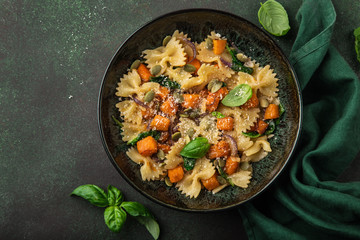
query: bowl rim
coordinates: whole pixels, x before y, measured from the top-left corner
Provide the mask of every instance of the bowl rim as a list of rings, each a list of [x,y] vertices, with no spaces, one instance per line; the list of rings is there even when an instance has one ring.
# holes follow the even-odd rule
[[[239,206],[259,195],[269,187],[286,167],[291,159],[298,144],[300,138],[303,119],[303,103],[300,85],[295,70],[287,57],[279,46],[268,33],[248,20],[235,14],[220,10],[208,8],[193,8],[189,9],[183,9],[169,12],[161,15],[147,22],[139,27],[128,36],[119,46],[116,50],[107,66],[102,78],[98,97],[97,112],[98,127],[102,144],[109,159],[115,168],[126,181],[131,186],[143,195],[152,201],[168,208],[184,212],[203,213],[207,213],[228,210]],[[107,144],[101,119],[102,95],[108,73],[113,64],[116,60],[116,58],[121,48],[138,32],[149,25],[163,18],[179,14],[188,13],[190,12],[211,12],[219,14],[228,15],[232,17],[245,22],[264,34],[273,45],[278,49],[281,56],[285,61],[292,74],[295,84],[299,101],[299,122],[297,126],[296,138],[287,158],[278,171],[262,189],[247,199],[224,207],[209,209],[188,209],[165,203],[143,191],[133,183],[119,167],[112,155]]]

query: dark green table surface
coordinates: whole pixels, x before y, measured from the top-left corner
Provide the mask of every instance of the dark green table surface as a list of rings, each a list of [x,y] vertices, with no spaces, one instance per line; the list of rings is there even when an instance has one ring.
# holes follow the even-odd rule
[[[109,232],[103,220],[103,209],[97,208],[80,199],[68,196],[77,185],[92,183],[105,188],[109,183],[118,187],[125,193],[127,199],[141,202],[149,208],[158,218],[161,228],[161,239],[247,239],[239,215],[235,209],[227,211],[207,214],[197,214],[181,212],[169,209],[152,202],[136,191],[124,181],[107,158],[100,139],[97,123],[97,99],[101,80],[107,65],[119,45],[135,30],[148,21],[162,14],[176,10],[190,8],[210,8],[224,10],[241,16],[260,26],[256,16],[260,1],[247,0],[229,1],[202,0],[152,1],[64,1],[0,0],[0,175],[0,239],[152,239],[146,230],[131,218],[127,221],[120,234]],[[356,60],[352,30],[360,25],[360,2],[356,0],[343,0],[333,1],[338,15],[332,42],[348,62],[356,73],[360,76],[360,64]],[[296,13],[302,1],[289,1],[281,0],[288,13],[292,30],[284,37],[273,37],[288,56],[297,31]],[[342,181],[359,180],[360,164],[359,154],[350,167],[339,180]]]

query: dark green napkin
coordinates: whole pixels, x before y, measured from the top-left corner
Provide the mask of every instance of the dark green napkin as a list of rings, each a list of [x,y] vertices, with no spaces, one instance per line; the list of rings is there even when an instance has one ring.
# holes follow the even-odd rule
[[[336,17],[335,10],[330,0],[304,0],[297,16],[300,26],[298,34],[290,55],[290,60],[294,67],[298,76],[302,90],[304,106],[303,128],[299,144],[293,158],[282,175],[274,183],[269,189],[255,199],[239,208],[249,239],[360,239],[360,182],[344,183],[337,182],[336,179],[350,163],[360,149],[360,83],[356,75],[334,47],[330,46],[331,36]]]

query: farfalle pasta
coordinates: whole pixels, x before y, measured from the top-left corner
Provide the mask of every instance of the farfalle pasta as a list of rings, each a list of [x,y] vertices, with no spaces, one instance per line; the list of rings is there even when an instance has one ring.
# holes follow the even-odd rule
[[[116,91],[119,101],[116,105],[119,111],[122,140],[129,145],[127,156],[136,164],[140,165],[139,170],[143,181],[164,181],[168,187],[174,187],[188,198],[196,198],[204,191],[216,195],[228,186],[246,188],[250,185],[253,172],[252,164],[262,160],[272,151],[269,139],[273,134],[284,110],[278,98],[278,80],[274,71],[269,65],[262,67],[254,60],[244,55],[226,38],[215,32],[211,32],[202,42],[193,42],[188,34],[177,30],[173,34],[165,37],[161,45],[154,49],[143,50],[143,59],[138,59],[120,79]]]

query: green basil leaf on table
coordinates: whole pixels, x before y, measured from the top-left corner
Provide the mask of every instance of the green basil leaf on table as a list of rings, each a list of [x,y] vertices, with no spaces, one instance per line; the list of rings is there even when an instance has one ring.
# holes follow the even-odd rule
[[[160,84],[162,86],[166,87],[170,89],[180,89],[180,84],[174,81],[170,80],[170,78],[166,76],[161,75],[156,77],[151,77],[150,80],[151,82],[155,82]]]
[[[259,3],[262,5],[261,6],[258,12],[258,17],[259,21],[266,31],[267,31],[273,35],[278,36],[282,36],[286,34],[290,29],[288,16],[286,11],[282,5],[276,1],[274,0],[269,0],[264,3],[265,4]]]
[[[99,207],[105,207],[109,205],[107,194],[102,189],[95,185],[89,184],[85,185],[83,185],[78,187],[74,189],[71,195],[75,195],[83,198],[87,200],[92,204]]]
[[[188,143],[182,150],[180,153],[180,155],[184,157],[197,159],[203,157],[208,151],[210,147],[210,144],[209,144],[207,139],[203,137],[198,137]]]
[[[194,168],[196,161],[196,159],[192,158],[183,157],[184,164],[184,168],[188,171],[192,170]]]
[[[228,93],[221,102],[222,104],[226,106],[233,107],[240,106],[247,102],[252,96],[252,91],[251,87],[247,84],[241,84],[237,86]]]
[[[217,118],[223,118],[226,116],[224,115],[220,112],[218,112],[214,111],[213,113],[212,111],[212,115],[216,117]]]
[[[115,187],[111,185],[109,185],[108,188],[107,196],[109,205],[112,206],[116,205],[116,206],[120,205],[123,201],[124,199],[123,195],[121,191]]]
[[[237,72],[244,72],[250,74],[254,73],[253,72],[253,69],[249,67],[244,66],[244,65],[236,56],[237,54],[238,53],[233,50],[227,45],[226,44],[226,48],[232,57],[232,62],[231,69]]]
[[[110,206],[106,208],[104,212],[104,219],[106,224],[111,231],[115,232],[119,232],[121,228],[125,222],[127,217],[126,212],[119,207],[117,206]]]
[[[133,146],[139,141],[149,136],[151,136],[155,139],[158,140],[160,138],[161,134],[161,132],[154,130],[150,130],[152,131],[143,132],[137,135],[139,136],[136,137],[132,140],[127,143],[128,145],[132,145]]]
[[[360,63],[360,27],[358,27],[358,28],[354,30],[355,42],[355,50],[357,55],[357,59]]]
[[[136,218],[139,222],[140,223],[145,226],[154,239],[158,239],[160,233],[160,229],[158,224],[155,220],[151,213],[141,204],[137,202],[122,202],[121,206],[127,213]]]

